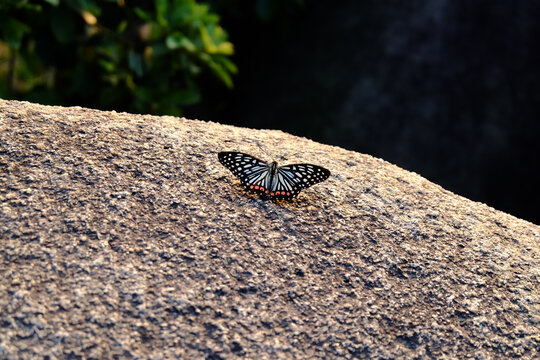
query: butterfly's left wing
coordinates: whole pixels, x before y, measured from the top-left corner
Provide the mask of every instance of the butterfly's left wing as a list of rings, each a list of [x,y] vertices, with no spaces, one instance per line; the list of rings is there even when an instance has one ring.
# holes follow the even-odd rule
[[[240,179],[245,189],[251,192],[259,194],[265,194],[269,192],[269,167],[267,163],[260,160],[247,154],[236,152],[219,152],[218,157],[219,161],[226,167],[236,176]]]
[[[300,191],[325,180],[331,175],[330,171],[322,167],[310,164],[294,164],[278,168],[275,190],[276,198],[281,199],[289,200],[294,198],[298,195]]]

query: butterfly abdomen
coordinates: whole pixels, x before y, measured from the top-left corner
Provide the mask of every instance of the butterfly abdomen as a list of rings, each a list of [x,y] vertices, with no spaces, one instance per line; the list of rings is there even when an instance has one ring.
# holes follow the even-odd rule
[[[269,187],[268,185],[269,190],[274,191],[275,191],[276,185],[277,171],[278,167],[277,166],[277,162],[271,162],[269,168]]]

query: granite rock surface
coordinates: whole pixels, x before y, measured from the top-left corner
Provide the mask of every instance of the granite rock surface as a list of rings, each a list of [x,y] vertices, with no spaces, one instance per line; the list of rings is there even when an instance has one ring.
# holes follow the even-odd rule
[[[0,359],[66,358],[209,359],[250,359],[329,358],[350,359],[431,358],[454,359],[538,358],[540,349],[540,227],[452,193],[418,175],[372,157],[275,131],[247,129],[188,119],[98,111],[78,107],[66,108],[0,100]],[[306,190],[293,202],[267,202],[245,193],[236,178],[217,161],[217,151],[236,150],[281,163],[310,162],[332,170],[331,178]]]

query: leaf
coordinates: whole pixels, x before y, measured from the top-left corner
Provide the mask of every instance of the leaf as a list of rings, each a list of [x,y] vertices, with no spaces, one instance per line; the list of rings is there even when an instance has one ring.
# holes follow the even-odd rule
[[[182,48],[190,52],[195,52],[197,49],[195,45],[185,36],[178,32],[175,32],[167,37],[166,41],[166,45],[169,49],[173,50],[175,49]]]
[[[128,53],[128,65],[131,70],[134,71],[137,76],[140,77],[143,75],[143,70],[142,59],[141,54],[134,52],[136,51],[130,50]]]
[[[217,46],[217,50],[216,53],[227,55],[233,55],[234,53],[234,48],[232,43],[228,42],[223,42]]]
[[[150,88],[139,86],[138,87],[133,84],[132,90],[133,88],[135,98],[138,103],[146,104],[152,101],[152,92]]]
[[[117,32],[120,33],[120,34],[124,32],[127,27],[128,23],[127,20],[122,20],[124,21],[121,21],[117,28]]]
[[[111,60],[116,63],[119,63],[121,55],[120,54],[122,50],[121,49],[119,44],[113,43],[109,43],[111,44],[101,46],[97,48],[99,54],[103,55],[107,57]]]
[[[167,46],[163,44],[159,43],[152,46],[152,57],[159,57],[165,55],[170,52]]]
[[[135,7],[134,10],[135,14],[140,18],[148,22],[152,22],[154,20],[152,14],[138,7]]]
[[[194,43],[190,41],[187,37],[184,37],[180,42],[180,47],[185,49],[189,52],[193,52],[197,51],[197,48]]]
[[[72,41],[75,37],[75,26],[74,19],[71,13],[66,9],[62,7],[53,8],[51,12],[51,25],[53,33],[58,42],[63,43],[68,43]]]
[[[167,102],[172,103],[179,106],[186,106],[193,105],[200,102],[201,98],[201,95],[198,89],[183,89],[181,90],[175,91],[165,98]]]
[[[228,58],[224,56],[216,56],[216,61],[217,61],[226,68],[227,71],[233,74],[234,74],[238,73],[238,69],[236,65]]]
[[[232,55],[234,52],[233,44],[227,41],[223,41],[227,36],[220,26],[216,26],[211,28],[211,33],[205,26],[200,29],[201,40],[203,44],[206,51],[211,54],[217,54]]]
[[[177,27],[182,26],[190,21],[193,15],[192,6],[189,6],[189,4],[183,2],[183,3],[176,5],[173,9],[170,15],[170,19],[171,25]]]
[[[111,72],[115,69],[115,65],[114,62],[103,59],[100,59],[98,62],[103,69],[107,72]]]
[[[216,47],[212,40],[206,27],[201,27],[200,32],[201,40],[204,46],[205,50],[209,53],[215,53],[216,49]]]
[[[12,18],[6,18],[3,24],[0,28],[2,32],[3,36],[3,40],[14,48],[18,50],[20,48],[21,44],[24,34],[30,32],[30,27],[23,23],[19,21]]]
[[[78,1],[80,5],[80,10],[86,11],[91,13],[92,14],[97,17],[101,14],[101,8],[92,0],[78,0]]]
[[[90,12],[86,10],[82,10],[84,11],[81,11],[81,15],[85,21],[88,25],[92,26],[96,25],[98,21],[96,17]]]
[[[228,88],[232,88],[233,86],[233,82],[231,77],[227,71],[221,65],[217,63],[212,60],[211,60],[207,63],[210,68],[222,81]]]
[[[60,2],[60,0],[43,0],[45,1],[52,5],[53,6],[58,6]]]
[[[167,26],[168,24],[166,17],[165,17],[168,11],[168,1],[166,0],[155,0],[156,10],[156,17],[159,24],[163,26]]]

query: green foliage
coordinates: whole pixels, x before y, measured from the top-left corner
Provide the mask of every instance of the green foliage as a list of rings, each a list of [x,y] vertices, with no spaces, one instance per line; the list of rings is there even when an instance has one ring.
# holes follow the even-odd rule
[[[219,24],[221,18],[209,10],[209,5],[192,0],[156,0],[152,1],[94,0],[1,0],[0,8],[0,97],[25,99],[43,103],[72,104],[145,113],[180,114],[182,107],[197,103],[201,100],[200,75],[206,72],[230,89],[233,85],[232,77],[238,70],[230,58],[234,51],[226,32]]]

